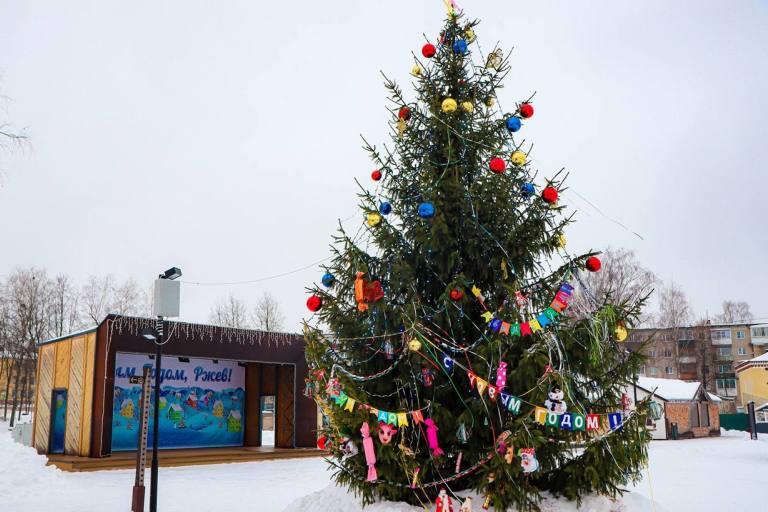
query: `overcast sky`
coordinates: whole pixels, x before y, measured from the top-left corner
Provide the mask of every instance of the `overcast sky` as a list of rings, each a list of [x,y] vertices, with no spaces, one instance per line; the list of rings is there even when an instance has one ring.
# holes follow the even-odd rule
[[[412,53],[441,28],[445,11],[441,0],[230,2],[176,1],[82,2],[0,1],[0,90],[6,97],[5,114],[31,137],[31,149],[3,159],[0,198],[0,275],[18,266],[40,266],[83,282],[90,273],[132,276],[147,286],[158,272],[175,264],[189,281],[213,282],[255,279],[302,267],[328,256],[327,246],[338,219],[356,214],[355,177],[366,183],[373,167],[360,147],[359,133],[376,142],[386,142],[387,115],[380,70],[408,87]],[[571,251],[618,246],[634,249],[643,263],[667,280],[675,279],[687,293],[697,314],[717,312],[723,299],[747,299],[756,315],[768,318],[766,256],[768,249],[765,207],[768,105],[768,7],[766,1],[617,1],[460,0],[468,15],[483,20],[476,32],[485,51],[499,41],[513,51],[512,72],[498,98],[507,106],[536,92],[536,116],[524,126],[526,140],[535,142],[534,163],[546,176],[565,165],[573,190],[644,237],[644,241],[605,218],[572,193],[563,199],[581,212],[567,235]],[[210,306],[229,292],[251,303],[264,290],[277,296],[293,331],[306,312],[304,286],[321,273],[311,268],[279,279],[243,286],[182,286],[183,319],[207,321]],[[361,215],[347,222],[348,227],[362,221]]]

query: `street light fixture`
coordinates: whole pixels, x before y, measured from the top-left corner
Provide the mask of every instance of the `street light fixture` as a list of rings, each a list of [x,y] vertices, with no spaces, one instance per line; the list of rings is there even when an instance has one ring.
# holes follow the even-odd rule
[[[141,336],[146,340],[154,343],[156,348],[155,359],[154,415],[153,426],[153,437],[150,498],[150,512],[157,512],[158,478],[158,446],[159,434],[161,373],[162,369],[161,363],[164,328],[164,317],[178,317],[180,301],[180,282],[174,281],[183,275],[178,267],[172,267],[159,275],[154,284],[153,314],[156,318],[156,329],[148,328],[142,329]]]

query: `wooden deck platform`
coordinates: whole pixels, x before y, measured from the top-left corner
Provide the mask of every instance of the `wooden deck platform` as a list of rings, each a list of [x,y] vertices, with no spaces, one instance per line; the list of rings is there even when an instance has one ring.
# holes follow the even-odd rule
[[[231,447],[227,448],[212,448],[161,450],[159,454],[159,466],[164,467],[249,462],[266,460],[317,457],[322,456],[325,452],[312,448],[300,448],[292,449],[265,447]],[[48,454],[48,465],[53,465],[62,470],[74,472],[125,469],[134,469],[136,462],[136,452],[117,452],[109,457],[95,458]],[[147,470],[151,464],[151,449],[147,455]]]

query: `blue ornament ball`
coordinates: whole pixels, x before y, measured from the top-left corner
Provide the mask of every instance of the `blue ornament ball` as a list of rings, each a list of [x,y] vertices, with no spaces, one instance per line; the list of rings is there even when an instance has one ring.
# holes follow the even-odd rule
[[[335,280],[335,276],[333,274],[329,273],[325,273],[322,277],[321,281],[324,286],[326,287],[330,287],[334,284]]]
[[[493,319],[490,323],[490,328],[495,332],[499,332],[500,329],[502,324],[502,321],[498,319]]]
[[[385,201],[380,204],[379,209],[380,213],[384,215],[388,215],[392,211],[392,207],[390,203]]]
[[[428,202],[423,202],[425,203],[421,203],[418,209],[418,215],[423,218],[432,218],[435,213],[435,208],[433,204]]]
[[[534,195],[535,193],[535,188],[534,184],[530,183],[526,183],[522,185],[521,190],[521,194],[526,197],[530,197]]]
[[[520,119],[516,117],[509,117],[506,121],[506,128],[511,132],[516,132],[520,130],[522,125]]]
[[[468,50],[468,46],[466,40],[462,39],[457,39],[453,44],[453,52],[456,54],[462,54],[462,55],[466,54]]]

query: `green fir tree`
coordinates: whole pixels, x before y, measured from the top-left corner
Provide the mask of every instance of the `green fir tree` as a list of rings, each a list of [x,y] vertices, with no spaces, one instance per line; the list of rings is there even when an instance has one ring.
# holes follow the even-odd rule
[[[628,482],[637,479],[647,459],[646,402],[626,409],[621,396],[642,363],[641,356],[626,351],[620,342],[638,318],[642,303],[618,304],[591,296],[579,274],[600,267],[595,253],[575,256],[566,251],[563,230],[573,220],[562,212],[563,173],[546,178],[531,169],[527,147],[520,136],[534,112],[530,99],[504,110],[496,97],[510,68],[498,48],[485,55],[473,32],[477,23],[451,13],[434,45],[428,43],[416,57],[412,73],[416,98],[410,102],[394,81],[385,80],[391,103],[392,146],[380,148],[364,144],[376,167],[374,191],[361,187],[362,226],[354,236],[341,229],[332,242],[333,257],[320,284],[311,287],[308,307],[315,313],[305,327],[307,359],[312,371],[307,387],[327,417],[319,436],[331,452],[336,481],[359,495],[366,504],[381,498],[431,506],[441,487],[455,500],[473,489],[496,510],[536,510],[542,490],[577,500],[589,492],[616,496]],[[584,419],[587,414],[599,414],[600,428],[587,430]],[[375,480],[364,448],[372,443],[375,454]],[[568,307],[577,293],[588,308]],[[364,441],[361,426],[367,424],[372,441]],[[429,442],[435,424],[438,448]]]

